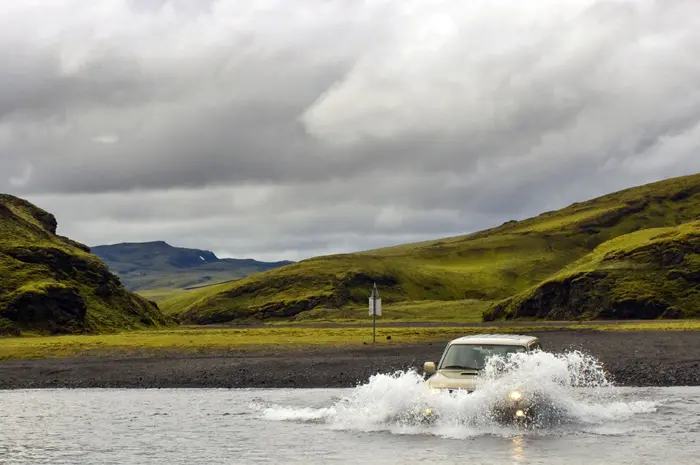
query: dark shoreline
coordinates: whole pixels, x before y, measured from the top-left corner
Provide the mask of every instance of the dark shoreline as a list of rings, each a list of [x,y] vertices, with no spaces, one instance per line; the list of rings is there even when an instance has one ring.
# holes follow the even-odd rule
[[[0,389],[63,388],[292,388],[349,387],[366,382],[371,375],[415,368],[421,370],[424,361],[437,361],[444,347],[445,341],[405,345],[383,345],[376,347],[299,349],[287,352],[275,347],[262,351],[210,352],[205,354],[169,353],[120,356],[92,356],[31,360],[0,361]],[[700,386],[700,331],[627,331],[557,330],[528,333],[539,336],[547,351],[581,350],[597,358],[618,386]]]

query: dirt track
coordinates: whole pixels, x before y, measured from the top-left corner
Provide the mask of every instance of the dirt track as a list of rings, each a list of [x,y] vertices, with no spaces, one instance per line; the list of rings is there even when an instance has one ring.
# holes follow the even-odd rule
[[[421,367],[424,361],[437,361],[444,347],[444,343],[423,343],[408,345],[383,345],[374,349],[369,346],[352,349],[319,349],[282,352],[272,347],[268,351],[251,353],[233,352],[192,355],[175,353],[153,356],[107,357],[84,357],[0,362],[0,389],[69,387],[74,388],[97,387],[152,388],[191,387],[349,387],[365,381],[374,373]],[[700,332],[629,332],[565,331],[530,333],[538,335],[547,351],[557,352],[569,349],[580,349],[598,358],[618,385],[646,386],[700,385]]]

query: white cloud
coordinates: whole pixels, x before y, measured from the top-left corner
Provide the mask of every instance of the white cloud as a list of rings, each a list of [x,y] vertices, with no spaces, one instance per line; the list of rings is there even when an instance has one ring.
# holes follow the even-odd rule
[[[101,135],[93,137],[92,140],[93,141],[97,143],[106,144],[113,144],[118,143],[120,139],[119,136],[112,134],[103,134],[105,135]]]
[[[231,255],[299,258],[320,253],[355,250],[472,231],[648,181],[700,171],[698,147],[700,120],[700,5],[694,0],[667,2],[647,0],[496,1],[486,2],[399,0],[372,2],[311,0],[238,2],[231,0],[107,0],[99,2],[35,0],[0,4],[0,138],[0,188],[30,198],[57,214],[61,232],[90,244],[163,239],[175,244],[207,248]]]
[[[15,187],[23,187],[27,185],[31,179],[34,171],[33,165],[27,162],[19,175],[9,177],[9,182],[10,186]]]

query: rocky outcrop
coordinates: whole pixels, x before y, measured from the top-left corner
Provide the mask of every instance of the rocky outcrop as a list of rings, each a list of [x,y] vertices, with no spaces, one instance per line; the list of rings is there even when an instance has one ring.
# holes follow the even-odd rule
[[[335,308],[341,308],[349,303],[360,304],[367,302],[369,291],[375,283],[381,289],[390,289],[399,285],[398,279],[390,274],[374,274],[362,272],[356,272],[347,274],[337,281],[334,287],[334,294],[330,305]],[[361,297],[357,295],[356,289],[367,290]]]
[[[534,288],[492,306],[482,315],[485,321],[525,318],[560,320],[593,319],[643,319],[697,317],[700,313],[700,222],[696,221],[683,224],[673,228],[662,228],[658,234],[644,235],[629,235],[609,244],[600,251],[592,253],[588,259],[583,261],[585,267],[595,267],[590,271],[571,272],[568,276],[554,278],[544,282]]]
[[[61,333],[72,333],[84,329],[87,306],[85,301],[76,289],[68,288],[58,285],[52,285],[45,288],[33,289],[20,292],[11,300],[4,309],[0,310],[0,318],[5,318],[15,323],[19,327],[27,327],[45,330],[52,334]]]
[[[54,216],[21,199],[6,195],[0,195],[0,299],[0,317],[5,333],[11,333],[24,329],[55,334],[121,329],[168,324],[172,321],[162,313],[155,304],[127,291],[119,280],[96,256],[89,254],[89,247],[56,234],[57,223]]]
[[[515,298],[509,299],[490,308],[484,315],[484,321],[492,321],[500,319],[517,319],[528,318],[552,320],[607,319],[653,319],[661,317],[675,318],[679,316],[665,300],[644,297],[616,299],[608,272],[592,272],[571,276],[561,281],[544,283],[529,296],[521,300]]]
[[[12,321],[8,319],[4,318],[0,318],[0,336],[20,336],[21,332],[20,328]]]

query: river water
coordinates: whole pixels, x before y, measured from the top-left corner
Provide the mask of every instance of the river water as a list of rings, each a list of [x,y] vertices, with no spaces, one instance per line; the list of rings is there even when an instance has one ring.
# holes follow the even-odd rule
[[[593,361],[580,354],[540,354],[513,368],[511,377],[485,375],[484,387],[469,395],[434,394],[425,387],[420,376],[414,373],[378,374],[354,389],[154,389],[21,390],[0,392],[0,464],[166,464],[170,465],[260,463],[388,463],[553,464],[595,464],[700,463],[700,387],[649,388],[624,388],[611,385]],[[516,380],[521,391],[533,387],[545,391],[556,415],[528,428],[497,423],[489,414],[490,408]],[[410,415],[413,410],[421,410],[427,402],[442,414],[433,424],[425,424]]]

